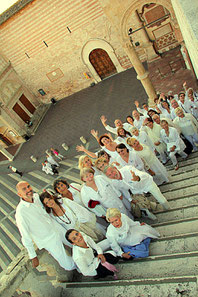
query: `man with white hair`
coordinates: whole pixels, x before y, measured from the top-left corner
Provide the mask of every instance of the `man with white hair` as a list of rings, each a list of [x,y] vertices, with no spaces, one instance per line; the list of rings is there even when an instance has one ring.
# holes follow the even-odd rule
[[[135,119],[134,122],[134,126],[138,128],[139,129],[141,129],[142,126],[144,121],[146,118],[145,116],[140,116],[140,114],[137,110],[133,110],[132,113],[133,118]]]
[[[107,118],[103,115],[102,114],[101,118],[100,118],[103,125],[106,130],[112,133],[117,135],[117,130],[118,128],[122,128],[127,131],[129,132],[131,127],[132,126],[128,123],[121,123],[123,122],[119,119],[117,119],[114,121],[115,127],[110,127],[112,126],[107,125]]]

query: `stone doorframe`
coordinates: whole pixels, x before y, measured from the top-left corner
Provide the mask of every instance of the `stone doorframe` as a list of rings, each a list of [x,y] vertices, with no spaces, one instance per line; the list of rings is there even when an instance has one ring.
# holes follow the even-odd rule
[[[143,0],[135,0],[132,5],[128,7],[123,16],[121,22],[120,27],[122,39],[124,42],[129,39],[128,34],[127,22],[130,16],[138,9],[144,5],[144,4],[149,3],[149,1]],[[170,20],[174,30],[175,32],[175,29],[179,28],[179,26],[176,20],[175,14],[171,3],[171,0],[153,0],[152,3],[154,3],[158,5],[162,5],[164,7],[169,11],[170,15]]]
[[[124,70],[120,64],[118,60],[114,50],[112,46],[106,41],[101,39],[92,39],[88,41],[87,41],[83,47],[81,53],[81,57],[83,62],[86,66],[90,72],[96,83],[101,81],[101,79],[94,68],[89,59],[89,54],[95,49],[100,48],[106,51],[112,61],[115,66],[118,73]]]

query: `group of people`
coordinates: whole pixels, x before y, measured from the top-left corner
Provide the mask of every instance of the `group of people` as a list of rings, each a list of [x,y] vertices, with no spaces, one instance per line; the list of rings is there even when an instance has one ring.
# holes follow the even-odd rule
[[[151,239],[161,236],[156,230],[147,224],[138,222],[142,218],[147,218],[151,220],[157,220],[155,212],[159,210],[170,210],[170,205],[158,186],[169,182],[170,178],[165,166],[169,158],[177,171],[179,167],[178,154],[184,160],[192,150],[196,151],[198,142],[198,127],[196,115],[196,107],[198,103],[198,95],[191,89],[187,89],[177,96],[170,94],[167,98],[163,93],[156,101],[156,106],[149,110],[147,103],[140,108],[137,100],[135,103],[137,110],[132,111],[132,116],[127,116],[125,124],[119,119],[115,119],[115,127],[108,126],[106,116],[101,116],[101,121],[108,133],[99,136],[97,131],[91,129],[91,133],[97,141],[99,148],[97,152],[88,151],[83,145],[77,146],[77,151],[85,152],[79,159],[80,178],[84,185],[69,183],[64,179],[54,180],[53,191],[45,191],[41,194],[34,193],[29,183],[22,181],[17,184],[17,193],[22,198],[16,210],[16,222],[22,237],[22,243],[26,247],[34,268],[38,266],[39,262],[33,244],[33,240],[39,249],[45,248],[58,262],[66,270],[76,269],[84,275],[99,278],[109,275],[115,275],[116,269],[114,265],[121,259],[128,261],[137,258],[143,258],[149,256],[149,246]],[[48,162],[53,161],[51,156],[47,156]]]
[[[43,171],[47,174],[53,175],[57,175],[59,174],[58,169],[60,166],[58,162],[54,159],[54,157],[59,158],[57,159],[61,160],[65,157],[62,155],[61,155],[57,149],[51,148],[49,152],[49,150],[46,151],[46,159],[42,164],[42,171]]]

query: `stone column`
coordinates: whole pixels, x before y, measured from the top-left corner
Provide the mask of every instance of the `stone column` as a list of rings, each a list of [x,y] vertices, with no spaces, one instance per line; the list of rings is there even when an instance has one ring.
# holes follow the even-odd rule
[[[154,99],[157,97],[156,92],[152,83],[148,75],[150,74],[145,70],[145,69],[137,54],[133,45],[128,39],[124,44],[123,46],[134,68],[137,74],[137,80],[138,78],[141,82],[148,96],[149,104],[149,106],[153,106],[154,104]]]
[[[9,161],[12,161],[14,158],[14,156],[10,154],[7,150],[0,145],[0,151],[4,156],[5,154],[6,158],[8,158]]]

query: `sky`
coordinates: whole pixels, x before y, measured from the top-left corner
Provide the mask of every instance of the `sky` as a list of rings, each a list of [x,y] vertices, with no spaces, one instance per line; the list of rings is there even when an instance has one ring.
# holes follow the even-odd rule
[[[0,15],[2,13],[15,3],[19,0],[0,0]]]

